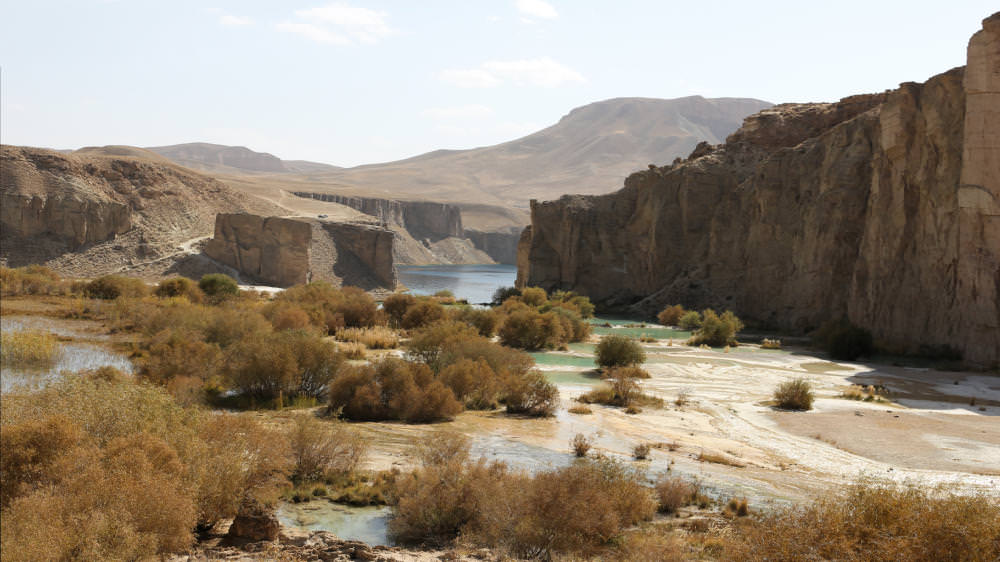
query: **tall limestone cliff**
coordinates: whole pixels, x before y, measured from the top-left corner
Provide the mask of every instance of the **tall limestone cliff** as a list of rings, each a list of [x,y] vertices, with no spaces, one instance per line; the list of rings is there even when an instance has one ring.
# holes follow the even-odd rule
[[[856,96],[829,104],[785,104],[752,115],[722,146],[699,145],[686,161],[631,174],[621,191],[605,196],[566,196],[553,202],[532,202],[532,224],[519,245],[519,284],[578,290],[608,307],[651,313],[666,303],[730,308],[756,325],[805,332],[841,315],[870,330],[885,347],[902,352],[958,349],[969,363],[990,366],[1000,362],[1000,16],[995,13],[969,43],[968,65],[934,77],[923,84],[908,83],[886,94]]]

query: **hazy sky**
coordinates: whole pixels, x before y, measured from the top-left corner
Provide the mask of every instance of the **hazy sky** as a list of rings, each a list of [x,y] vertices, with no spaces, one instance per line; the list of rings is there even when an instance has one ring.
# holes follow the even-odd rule
[[[146,146],[198,141],[242,145],[289,159],[304,159],[346,165],[392,160],[440,148],[469,148],[509,140],[550,125],[574,107],[607,98],[635,96],[670,98],[689,95],[751,97],[777,102],[835,100],[848,95],[894,88],[902,81],[919,81],[964,63],[967,39],[997,7],[996,0],[913,1],[619,1],[547,0],[276,1],[2,0],[0,12],[0,139],[3,143],[64,148],[111,144]]]

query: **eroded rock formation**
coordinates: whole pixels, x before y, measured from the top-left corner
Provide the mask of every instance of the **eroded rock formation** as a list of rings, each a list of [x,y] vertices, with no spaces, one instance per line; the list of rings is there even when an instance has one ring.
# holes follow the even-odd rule
[[[339,285],[350,285],[370,289],[395,289],[396,281],[393,253],[394,232],[383,228],[365,224],[339,223],[303,218],[264,217],[248,214],[219,214],[216,219],[215,236],[204,246],[204,253],[211,258],[234,269],[245,279],[274,286],[285,287],[317,280],[324,280]]]
[[[327,193],[294,192],[296,196],[310,198],[345,205],[377,218],[389,225],[397,225],[403,227],[417,240],[428,240],[433,242],[450,237],[463,237],[461,213],[457,206],[444,203],[417,201],[403,201],[386,199],[359,197]]]
[[[666,303],[730,308],[756,325],[805,332],[841,315],[871,330],[881,345],[901,353],[958,349],[971,364],[992,365],[1000,362],[1000,48],[1000,13],[988,18],[969,44],[969,65],[884,94],[851,97],[832,104],[786,104],[754,114],[722,146],[699,146],[687,161],[630,175],[621,191],[605,196],[566,196],[557,201],[532,204],[532,225],[519,246],[519,283],[580,291],[606,306],[652,313]]]

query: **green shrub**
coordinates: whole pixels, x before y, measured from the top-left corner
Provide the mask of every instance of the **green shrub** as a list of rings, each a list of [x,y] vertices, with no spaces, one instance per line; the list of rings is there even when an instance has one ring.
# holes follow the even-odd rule
[[[803,379],[798,378],[791,381],[787,381],[779,385],[774,393],[774,398],[779,408],[791,410],[811,410],[814,398],[810,384]]]
[[[502,343],[507,346],[529,350],[535,350],[558,347],[569,339],[570,335],[565,332],[559,316],[551,312],[543,314],[533,310],[520,310],[508,315],[499,331],[499,336]]]
[[[813,339],[824,349],[829,352],[832,358],[840,360],[854,360],[860,357],[872,355],[873,349],[873,341],[871,333],[850,323],[845,317],[839,320],[827,322],[813,335]]]
[[[218,300],[237,295],[240,291],[236,280],[229,276],[224,274],[206,274],[200,280],[198,284],[199,289],[208,297]]]
[[[581,318],[589,318],[593,317],[595,308],[588,297],[577,295],[571,291],[564,291],[560,290],[555,292],[551,295],[549,300],[553,305],[567,308],[575,311],[579,314]]]
[[[681,329],[689,331],[697,330],[701,325],[701,315],[696,311],[688,311],[681,316],[677,324]]]
[[[142,280],[134,278],[112,275],[107,275],[93,280],[87,283],[84,287],[84,291],[85,295],[91,298],[106,300],[112,300],[120,297],[135,298],[145,296],[148,292],[148,287]]]
[[[605,368],[630,366],[642,364],[645,360],[645,353],[640,344],[633,339],[625,336],[609,335],[601,338],[595,349],[596,361],[598,365]]]
[[[683,317],[686,312],[682,305],[677,304],[665,307],[657,316],[657,319],[660,324],[666,326],[678,326],[682,317]]]
[[[181,277],[174,277],[160,282],[154,291],[155,296],[163,298],[176,297],[185,297],[192,302],[197,303],[202,302],[203,294],[195,282],[187,278]]]
[[[713,309],[706,309],[702,314],[701,325],[693,335],[690,342],[691,345],[706,345],[718,347],[726,345],[737,345],[735,335],[744,327],[742,321],[730,311],[725,311],[720,317]]]

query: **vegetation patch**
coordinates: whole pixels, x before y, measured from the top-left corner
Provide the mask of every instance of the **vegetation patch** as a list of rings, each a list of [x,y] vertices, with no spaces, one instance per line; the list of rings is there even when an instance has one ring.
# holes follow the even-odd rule
[[[59,357],[60,349],[58,339],[50,333],[32,330],[26,331],[4,330],[0,335],[0,362],[6,367],[49,368],[55,364]]]
[[[640,345],[634,339],[624,336],[611,335],[602,337],[595,349],[596,361],[598,365],[605,368],[634,366],[642,364],[646,359],[646,354]]]
[[[789,410],[793,410],[806,411],[811,409],[814,399],[814,395],[811,389],[810,383],[800,377],[791,381],[787,381],[779,385],[774,393],[774,399],[778,408]]]

